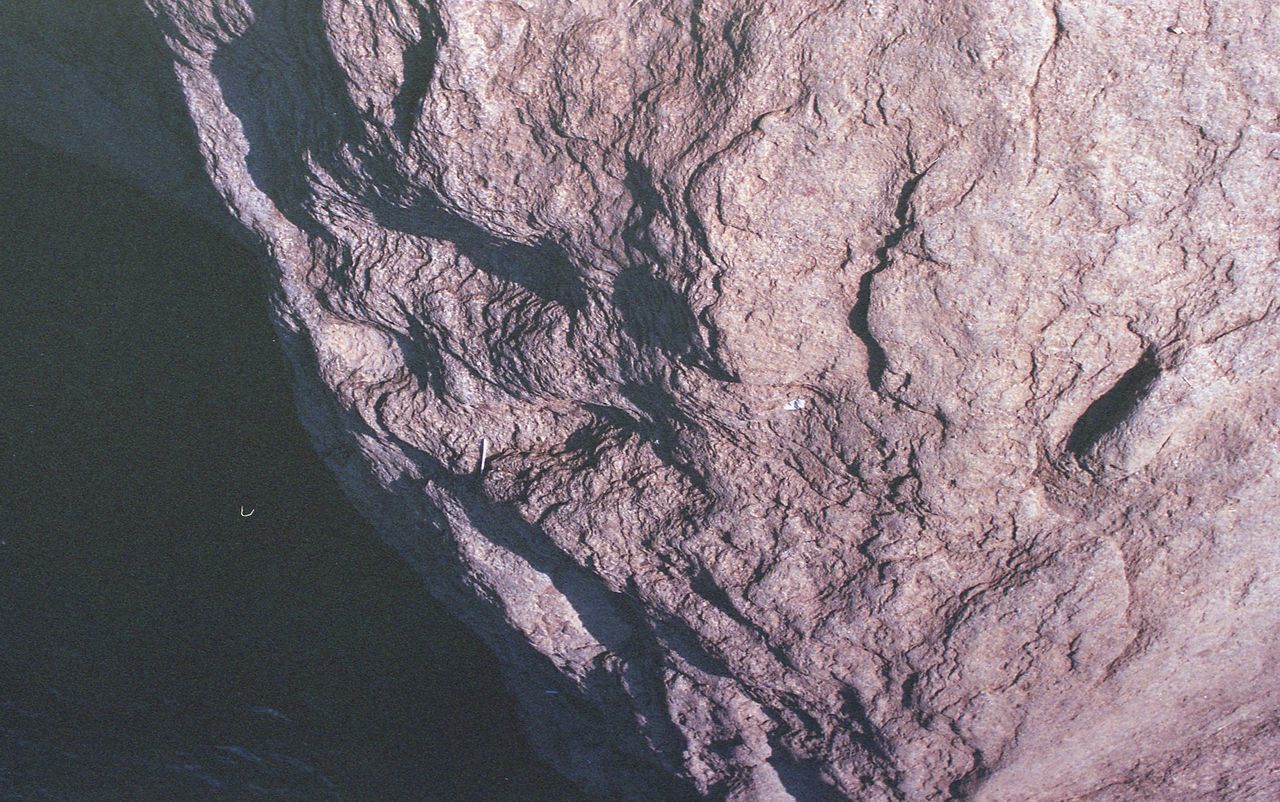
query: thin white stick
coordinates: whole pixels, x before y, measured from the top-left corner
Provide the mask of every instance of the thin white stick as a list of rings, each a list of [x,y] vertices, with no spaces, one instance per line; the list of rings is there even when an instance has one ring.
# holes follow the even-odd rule
[[[487,438],[482,438],[480,460],[478,473],[482,475],[486,466],[488,454],[489,442]]]

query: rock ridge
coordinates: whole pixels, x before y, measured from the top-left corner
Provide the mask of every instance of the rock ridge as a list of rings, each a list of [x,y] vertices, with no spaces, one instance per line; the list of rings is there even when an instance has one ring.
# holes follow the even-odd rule
[[[1278,794],[1278,457],[1277,301],[1280,156],[1280,17],[1266,3],[959,2],[697,0],[647,3],[382,0],[147,0],[170,54],[205,172],[232,215],[266,256],[276,318],[310,432],[356,504],[502,658],[537,745],[574,779],[605,799],[994,800],[1260,799]]]

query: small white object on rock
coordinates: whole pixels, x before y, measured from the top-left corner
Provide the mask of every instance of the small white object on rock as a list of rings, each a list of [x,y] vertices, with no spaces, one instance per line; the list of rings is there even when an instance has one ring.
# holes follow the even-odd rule
[[[785,405],[784,410],[793,411],[805,409],[807,407],[808,403],[807,399],[801,398],[789,400]]]

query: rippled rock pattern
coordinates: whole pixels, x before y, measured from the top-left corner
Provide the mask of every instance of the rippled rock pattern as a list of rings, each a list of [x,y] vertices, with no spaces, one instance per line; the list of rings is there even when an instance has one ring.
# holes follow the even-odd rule
[[[211,183],[269,257],[276,311],[309,429],[359,507],[501,656],[539,747],[595,794],[633,799],[868,800],[1262,799],[1280,794],[1280,609],[1277,233],[1280,228],[1280,16],[1265,2],[658,0],[439,0],[148,0],[169,47]]]

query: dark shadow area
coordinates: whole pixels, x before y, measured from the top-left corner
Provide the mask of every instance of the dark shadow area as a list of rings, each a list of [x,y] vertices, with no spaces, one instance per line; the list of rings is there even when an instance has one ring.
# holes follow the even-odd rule
[[[162,197],[180,201],[238,236],[216,190],[204,175],[196,134],[162,31],[164,27],[141,0],[29,0],[0,6],[0,122],[59,152],[75,154],[118,174],[128,174],[132,183]]]
[[[444,26],[434,2],[423,2],[416,10],[420,38],[417,43],[407,48],[403,54],[404,72],[403,83],[392,102],[397,132],[405,141],[409,141],[434,75],[439,50],[445,38]]]
[[[493,544],[518,556],[546,577],[572,608],[586,631],[612,655],[624,662],[627,679],[625,696],[617,679],[601,666],[584,679],[589,695],[615,709],[622,723],[616,727],[593,710],[589,712],[598,731],[613,732],[619,739],[632,738],[635,752],[655,751],[670,758],[681,754],[687,745],[681,733],[670,723],[660,676],[660,649],[655,642],[655,633],[638,600],[608,587],[604,580],[578,564],[540,526],[525,520],[515,505],[491,500],[481,491],[479,476],[456,474],[431,455],[402,440],[396,444],[412,457],[428,480],[440,486],[460,505],[471,526]],[[620,749],[612,749],[616,765],[600,767],[602,786],[613,784],[631,788],[644,798],[683,802],[697,797],[684,783]],[[645,742],[635,739],[625,712],[635,706],[643,711]],[[402,493],[420,492],[417,480],[403,487]],[[691,658],[695,664],[707,663],[712,657]],[[448,526],[442,517],[437,524],[443,529]]]
[[[775,737],[770,737],[770,744],[773,749],[773,756],[769,761],[785,790],[796,799],[806,802],[843,802],[847,798],[821,778],[820,765],[815,761],[797,761],[790,759],[783,744]]]
[[[3,320],[0,530],[0,799],[212,799],[575,800],[583,798],[529,753],[489,651],[425,595],[421,580],[357,517],[309,445],[292,406],[286,368],[270,327],[257,267],[243,250],[186,212],[146,200],[133,187],[0,132],[0,171],[5,225]]]
[[[961,777],[955,780],[950,784],[948,789],[952,799],[959,800],[968,800],[974,798],[990,775],[990,769],[985,764],[980,752],[975,752],[974,756],[975,766]]]
[[[1147,394],[1153,381],[1158,377],[1160,370],[1153,351],[1148,348],[1134,365],[1110,389],[1091,404],[1073,427],[1066,444],[1067,451],[1077,457],[1082,457],[1103,437],[1113,430],[1132,414],[1137,405]]]
[[[238,38],[219,47],[209,64],[229,109],[241,123],[249,147],[245,163],[255,184],[294,225],[314,236],[327,236],[311,216],[308,154],[330,167],[344,163],[336,154],[347,145],[356,154],[366,153],[371,144],[364,140],[359,113],[343,90],[345,79],[324,38],[319,13],[291,13],[281,4],[249,3],[255,7],[254,23]],[[368,173],[357,181],[338,167],[333,176],[382,226],[418,236],[451,242],[477,268],[500,280],[517,285],[540,298],[576,311],[585,304],[585,289],[567,253],[554,242],[521,243],[504,239],[454,212],[426,187],[403,187],[404,179],[389,172],[379,157],[365,159],[362,166]],[[419,17],[425,37],[409,54],[409,74],[396,99],[395,112],[402,125],[412,125],[410,117],[417,114],[434,69],[434,53],[442,27],[429,11]],[[382,189],[393,195],[397,190],[414,194],[411,200],[384,198]]]
[[[843,702],[842,709],[845,719],[849,723],[850,733],[862,749],[876,762],[887,768],[894,764],[889,755],[887,746],[878,730],[872,722],[860,697],[852,688],[845,688],[841,693]]]
[[[615,280],[612,301],[630,338],[640,347],[654,347],[697,366],[723,382],[733,378],[713,360],[699,341],[695,318],[687,300],[655,272],[665,259],[660,249],[653,243],[650,228],[664,209],[663,199],[652,174],[644,164],[632,157],[626,160],[626,186],[633,200],[633,206],[622,234],[630,260]]]
[[[439,200],[425,190],[420,190],[418,201],[411,208],[400,207],[378,198],[365,198],[378,224],[390,229],[420,237],[450,242],[473,265],[490,276],[520,287],[542,300],[553,302],[571,311],[581,310],[588,303],[585,286],[568,254],[558,245],[550,241],[528,244],[506,240],[495,236],[480,226],[447,211]]]
[[[661,386],[632,384],[619,388],[622,395],[646,417],[639,420],[638,432],[649,444],[658,459],[688,479],[694,489],[705,492],[710,485],[710,480],[696,460],[689,454],[680,436],[680,428],[690,432],[697,431],[697,425],[678,406]]]

